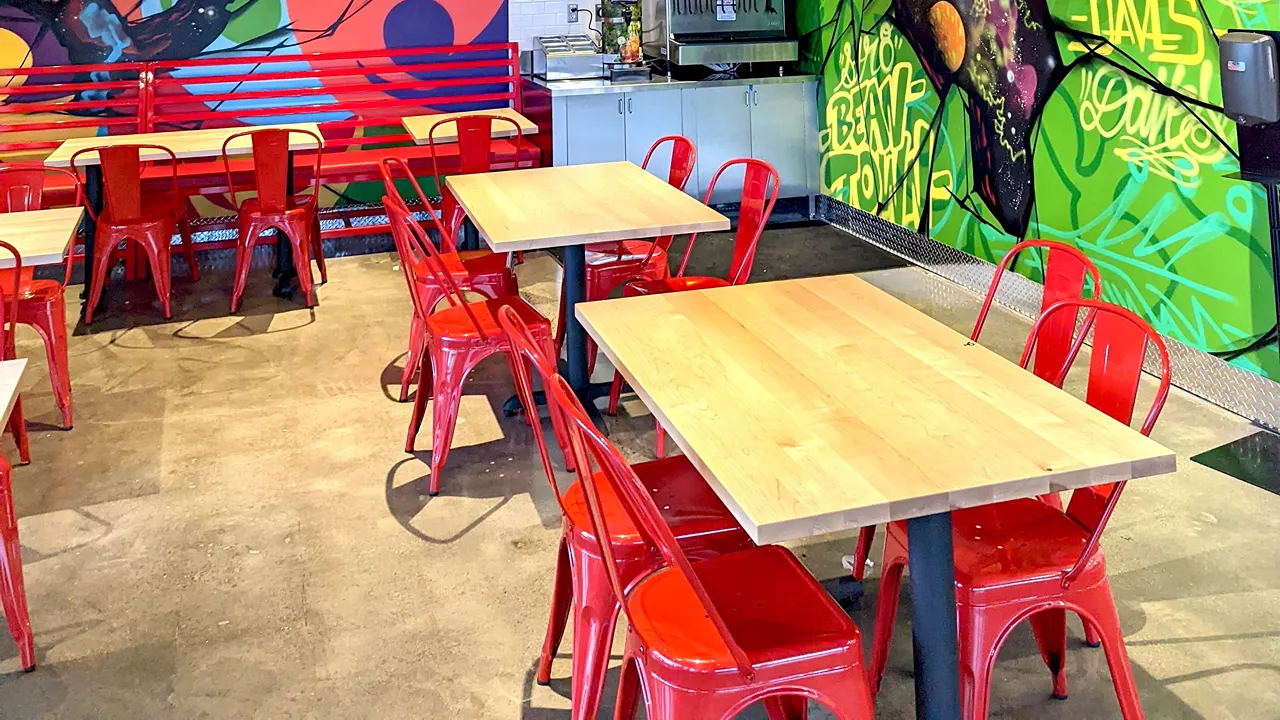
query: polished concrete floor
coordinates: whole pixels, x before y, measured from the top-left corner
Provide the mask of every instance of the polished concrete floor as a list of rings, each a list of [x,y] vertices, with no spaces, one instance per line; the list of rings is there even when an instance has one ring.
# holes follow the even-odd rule
[[[76,426],[58,430],[38,339],[24,329],[18,352],[33,359],[24,383],[34,462],[14,472],[27,584],[40,666],[22,675],[11,643],[0,635],[0,718],[568,718],[569,659],[562,653],[550,688],[532,682],[546,619],[560,515],[536,461],[529,428],[499,412],[512,387],[500,358],[483,364],[468,384],[458,433],[438,498],[419,496],[414,483],[427,474],[429,432],[414,456],[401,451],[410,407],[394,401],[411,307],[394,256],[376,255],[334,261],[314,312],[270,297],[267,271],[256,271],[244,315],[225,316],[229,278],[212,271],[197,285],[175,278],[176,317],[163,323],[146,286],[111,293],[96,332],[71,339]],[[1245,421],[1177,392],[1154,435],[1180,455],[1177,475],[1131,483],[1104,541],[1112,580],[1147,718],[1280,718],[1280,498],[1187,461],[1188,456],[1250,432]],[[959,329],[972,324],[978,298],[918,269],[907,268],[831,229],[772,230],[763,240],[756,279],[857,271],[886,290]],[[1111,718],[1119,715],[1102,653],[1074,644],[1069,657],[1070,699],[1050,700],[1048,676],[1025,629],[1005,645],[995,677],[993,718]],[[913,717],[909,613],[902,613],[878,716]],[[520,270],[525,295],[549,313],[555,312],[558,266],[547,256],[531,254]],[[642,405],[630,398],[612,436],[635,460],[650,456],[654,431]],[[816,576],[836,586],[851,538],[833,537],[795,548]],[[999,315],[983,340],[1007,354],[1016,354],[1028,324]],[[872,569],[863,606],[852,614],[869,639],[878,587]],[[726,243],[711,237],[698,256],[722,262]]]

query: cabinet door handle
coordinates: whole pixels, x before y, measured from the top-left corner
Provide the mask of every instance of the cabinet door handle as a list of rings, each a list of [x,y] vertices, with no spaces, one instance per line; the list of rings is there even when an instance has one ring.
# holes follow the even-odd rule
[[[758,91],[753,90],[751,91],[752,97],[752,104],[758,106]]]
[[[750,90],[746,90],[748,91],[744,91],[744,105],[750,106]]]
[[[627,109],[627,113],[630,114],[632,113],[632,98],[628,97],[626,101]]]
[[[623,98],[618,98],[618,113],[621,115],[624,111]]]

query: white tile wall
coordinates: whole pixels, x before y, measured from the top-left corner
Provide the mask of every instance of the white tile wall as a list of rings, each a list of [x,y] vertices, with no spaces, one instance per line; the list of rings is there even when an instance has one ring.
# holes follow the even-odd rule
[[[509,0],[509,36],[511,41],[519,43],[522,50],[532,50],[534,38],[545,35],[585,33],[590,14],[585,11],[579,13],[579,21],[575,24],[568,23],[567,12],[569,2],[557,0],[550,2],[542,0]],[[594,12],[595,0],[578,0],[577,4],[582,8],[591,8]]]

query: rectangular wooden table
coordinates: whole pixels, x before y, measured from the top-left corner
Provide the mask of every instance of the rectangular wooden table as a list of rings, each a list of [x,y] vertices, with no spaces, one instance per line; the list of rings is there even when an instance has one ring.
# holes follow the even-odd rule
[[[908,520],[915,621],[917,706],[921,717],[959,718],[959,683],[950,510],[1175,471],[1174,453],[851,274],[583,304],[576,309],[580,321],[755,541],[765,543],[803,538],[897,520]]]
[[[538,134],[538,126],[513,108],[496,108],[498,109],[410,116],[402,118],[402,124],[418,145],[423,145],[431,143],[430,130],[437,124],[446,120],[472,115],[494,115],[508,118],[516,122],[522,135]],[[436,131],[435,142],[440,143],[457,142],[457,123],[450,123],[441,127]],[[515,129],[505,122],[493,125],[492,138],[509,138],[515,136]]]
[[[594,388],[588,383],[586,337],[573,311],[585,297],[585,244],[724,230],[730,227],[729,219],[630,162],[609,163],[541,168],[447,177],[447,185],[492,250],[501,253],[564,247],[565,262],[565,290],[567,379],[591,410],[596,396],[607,393],[607,383]]]
[[[0,362],[0,407],[3,407],[3,413],[0,417],[0,427],[6,426],[19,395],[19,385],[28,360],[24,358]]]
[[[58,264],[63,262],[67,251],[73,242],[84,215],[83,208],[75,207],[23,212],[0,213],[0,239],[11,244],[19,251],[24,267]],[[6,253],[0,251],[0,270],[14,267],[13,259]]]
[[[50,167],[70,167],[72,157],[81,150],[117,145],[153,144],[169,148],[178,159],[205,159],[221,157],[224,143],[233,135],[251,130],[272,129],[291,129],[307,131],[322,136],[318,123],[293,123],[288,124],[236,127],[66,139],[43,163]],[[104,200],[103,183],[100,161],[96,153],[87,153],[77,160],[77,164],[85,169],[85,199],[97,214],[101,212]],[[277,233],[277,284],[274,294],[287,297],[294,276],[290,244],[281,233]],[[317,149],[315,141],[303,135],[291,134],[288,179],[292,193],[293,174],[293,152]],[[95,251],[96,223],[90,218],[86,223],[84,268],[92,268]],[[246,136],[227,145],[227,154],[234,157],[252,154],[252,139]],[[142,161],[165,161],[170,157],[162,152],[145,149],[139,152]],[[88,285],[86,281],[81,298],[88,298]]]

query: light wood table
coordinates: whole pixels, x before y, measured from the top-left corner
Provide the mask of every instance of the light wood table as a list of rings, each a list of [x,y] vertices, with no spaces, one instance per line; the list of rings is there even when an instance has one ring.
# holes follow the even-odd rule
[[[585,297],[585,244],[730,229],[729,219],[630,162],[609,163],[541,168],[448,177],[446,183],[492,250],[501,253],[564,247],[565,262],[566,347],[569,383],[584,400],[589,411],[594,409],[593,399],[607,392],[607,383],[594,387],[588,384],[586,337],[573,310]]]
[[[17,359],[0,362],[0,406],[3,406],[3,414],[0,418],[0,428],[6,426],[19,395],[19,384],[27,363],[27,359]]]
[[[512,108],[496,108],[498,109],[422,115],[403,117],[401,121],[406,130],[418,145],[430,144],[430,129],[442,121],[473,115],[494,115],[508,118],[515,121],[519,127],[521,135],[530,135],[539,133],[537,125]],[[457,141],[457,123],[450,123],[439,128],[434,139],[438,143],[449,143]],[[493,126],[492,138],[508,138],[516,136],[514,129],[506,123],[500,123]]]
[[[916,673],[917,696],[934,698],[941,717],[958,717],[958,680],[950,510],[1175,471],[1174,453],[855,276],[844,275],[582,304],[576,312],[588,331],[755,541],[764,543],[803,538],[897,520],[908,520],[917,653],[930,666]]]
[[[297,123],[291,124],[254,126],[92,137],[67,139],[45,159],[44,164],[51,167],[70,167],[71,156],[82,150],[114,145],[130,145],[151,144],[164,146],[172,150],[179,160],[221,157],[223,145],[227,138],[246,131],[265,129],[291,129],[307,131],[321,135],[318,123]],[[305,136],[295,134],[290,136],[290,151],[316,150],[316,142]],[[232,142],[227,149],[230,156],[246,155],[252,152],[251,138],[245,137]],[[140,154],[142,161],[161,161],[169,159],[167,154],[151,150],[143,150]],[[97,155],[89,152],[77,161],[80,166],[96,165],[99,161]]]
[[[74,240],[84,215],[83,208],[75,207],[23,212],[0,213],[0,239],[11,244],[19,251],[24,267],[59,264],[64,261],[66,252]],[[14,267],[13,259],[6,252],[0,252],[0,270]]]
[[[179,160],[217,158],[222,156],[223,145],[230,136],[247,131],[269,129],[295,129],[322,135],[318,123],[291,123],[287,124],[253,126],[76,138],[66,140],[45,159],[44,164],[50,167],[69,167],[72,156],[82,150],[114,145],[154,144],[169,148]],[[104,199],[103,180],[99,158],[96,153],[87,153],[76,161],[85,171],[85,198],[95,212],[101,214]],[[291,246],[282,233],[277,233],[277,284],[275,290],[276,296],[289,297],[294,276]],[[292,134],[290,138],[288,179],[290,194],[293,190],[293,152],[318,149],[315,141],[303,135]],[[86,222],[85,253],[84,268],[93,268],[96,240],[96,222],[90,217]],[[230,143],[227,147],[228,156],[244,156],[252,153],[252,139],[247,136]],[[143,149],[140,153],[140,159],[147,162],[168,160],[169,156],[162,152]],[[81,297],[87,300],[89,287],[86,281]],[[82,314],[87,308],[87,301],[82,307]]]

